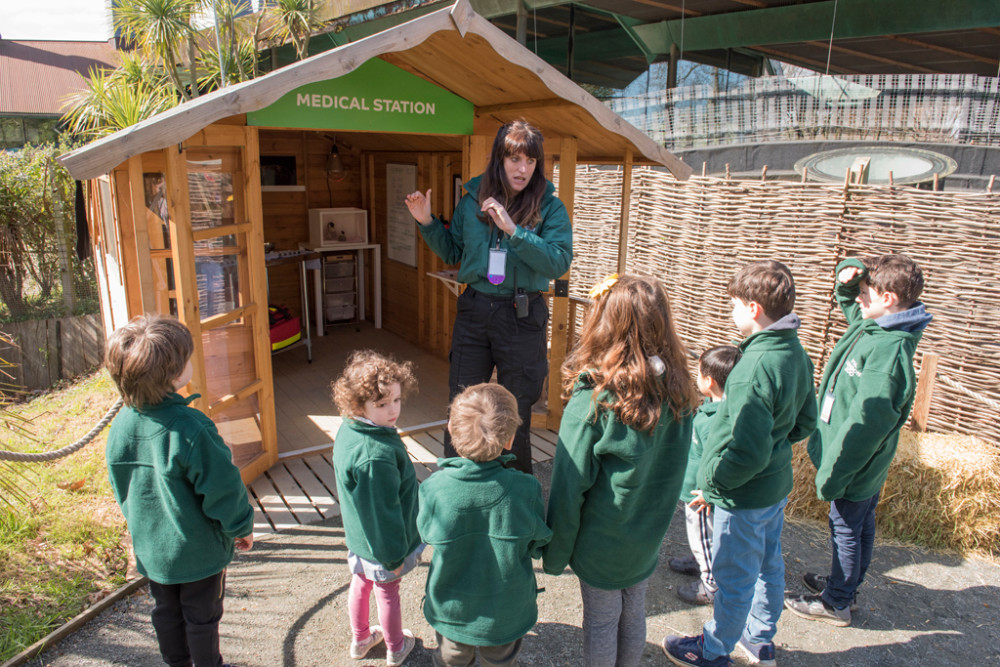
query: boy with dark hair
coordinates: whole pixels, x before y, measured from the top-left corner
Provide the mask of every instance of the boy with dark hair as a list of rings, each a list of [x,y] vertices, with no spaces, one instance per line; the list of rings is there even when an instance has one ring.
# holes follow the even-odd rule
[[[688,541],[692,554],[684,559],[672,558],[668,565],[676,571],[698,575],[698,579],[677,589],[679,597],[690,604],[712,604],[717,589],[712,571],[712,522],[711,505],[704,505],[694,510],[690,505],[692,493],[696,495],[698,471],[706,439],[720,404],[725,398],[725,383],[730,373],[742,355],[738,347],[731,345],[719,345],[704,351],[699,359],[697,387],[707,400],[700,407],[693,421],[693,433],[680,498],[684,505]]]
[[[553,532],[546,526],[540,482],[530,475],[502,466],[512,455],[501,456],[502,452],[510,449],[520,420],[516,398],[499,384],[482,383],[469,387],[455,397],[450,408],[448,429],[459,457],[438,459],[440,469],[420,485],[418,527],[423,540],[434,547],[423,606],[426,619],[436,632],[438,647],[433,656],[435,666],[466,666],[474,664],[477,650],[483,667],[510,667],[516,665],[523,638],[537,621],[536,584],[531,558],[540,557],[541,548],[550,541]]]
[[[184,398],[174,392],[191,381],[193,341],[189,330],[179,321],[158,315],[136,317],[109,337],[105,364],[126,405],[111,425],[106,448],[107,467],[114,495],[126,519],[131,534],[139,572],[150,578],[150,591],[155,601],[151,619],[164,661],[172,667],[218,667],[222,665],[218,628],[223,612],[225,570],[236,548],[247,551],[252,546],[253,511],[239,472],[214,423],[204,414],[188,405],[197,395]]]
[[[781,547],[783,510],[792,487],[791,444],[805,438],[816,428],[816,405],[812,375],[814,367],[798,340],[799,317],[792,313],[795,297],[794,281],[788,268],[777,261],[762,261],[743,268],[731,280],[728,289],[733,305],[733,320],[745,338],[739,346],[743,355],[730,374],[725,386],[726,394],[705,444],[697,480],[703,498],[692,501],[693,510],[703,503],[714,505],[713,571],[718,589],[714,597],[713,619],[704,625],[702,635],[691,637],[667,636],[662,648],[673,663],[691,667],[722,667],[730,664],[729,654],[738,644],[755,664],[776,665],[773,638],[783,605],[784,569]]]
[[[835,347],[826,366],[819,393],[820,421],[808,445],[808,453],[817,470],[816,483],[818,498],[830,502],[829,523],[831,531],[832,564],[829,576],[807,572],[803,578],[812,595],[788,596],[784,605],[799,616],[840,626],[850,625],[858,587],[863,581],[871,559],[875,533],[875,509],[897,447],[899,432],[907,419],[914,399],[915,381],[912,360],[923,331],[932,318],[918,300],[924,285],[921,269],[906,255],[884,255],[864,260],[849,257],[837,266],[836,297],[849,326]]]

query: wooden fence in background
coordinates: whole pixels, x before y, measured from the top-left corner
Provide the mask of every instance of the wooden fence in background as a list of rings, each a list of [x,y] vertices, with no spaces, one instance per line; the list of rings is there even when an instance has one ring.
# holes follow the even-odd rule
[[[797,295],[795,310],[804,322],[799,335],[819,374],[845,327],[844,317],[833,301],[834,267],[844,257],[888,253],[907,253],[922,267],[926,283],[921,299],[934,317],[917,349],[915,366],[930,369],[929,352],[939,355],[934,372],[937,378],[926,422],[931,430],[974,435],[1000,445],[1000,253],[1000,192],[932,192],[906,186],[834,185],[780,181],[743,181],[698,177],[680,183],[658,169],[642,168],[633,172],[627,233],[626,271],[660,277],[671,296],[676,328],[693,353],[738,338],[730,313],[727,283],[737,269],[753,260],[774,259],[789,265],[795,278]],[[570,296],[585,297],[590,286],[617,270],[622,170],[581,166],[576,175],[578,194],[574,214],[574,251]]]
[[[9,335],[14,342],[14,346],[0,342],[0,359],[14,365],[4,371],[11,376],[2,378],[3,383],[24,388],[28,391],[43,390],[50,388],[62,379],[74,378],[91,371],[103,361],[105,339],[100,314],[91,314],[83,316],[0,324],[0,330]]]

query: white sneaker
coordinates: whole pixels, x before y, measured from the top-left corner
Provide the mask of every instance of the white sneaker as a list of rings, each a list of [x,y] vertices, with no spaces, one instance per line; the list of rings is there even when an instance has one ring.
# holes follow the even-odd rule
[[[416,640],[411,631],[403,628],[402,632],[404,636],[404,646],[400,651],[396,652],[387,649],[386,661],[387,667],[401,667],[415,646]]]
[[[359,643],[353,639],[350,648],[350,657],[357,660],[363,659],[373,647],[379,644],[383,641],[383,634],[380,626],[374,625],[370,627],[370,635],[368,639],[363,642]]]

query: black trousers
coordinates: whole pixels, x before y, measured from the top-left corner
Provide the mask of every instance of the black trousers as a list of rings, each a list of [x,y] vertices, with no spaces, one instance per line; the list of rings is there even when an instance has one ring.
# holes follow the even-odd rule
[[[548,370],[546,331],[549,314],[544,297],[537,293],[529,296],[529,315],[517,319],[512,297],[488,296],[469,287],[458,299],[450,353],[449,402],[466,387],[489,381],[495,368],[498,382],[516,396],[521,423],[515,436],[511,452],[518,458],[510,466],[530,474],[532,470],[530,431],[532,406],[540,397]],[[445,456],[458,456],[450,442],[450,434],[446,433]]]
[[[223,602],[225,586],[225,570],[217,574],[194,582],[179,584],[161,584],[150,580],[150,591],[155,601],[152,620],[163,659],[171,667],[222,667],[223,663],[219,646],[219,623],[223,614]]]

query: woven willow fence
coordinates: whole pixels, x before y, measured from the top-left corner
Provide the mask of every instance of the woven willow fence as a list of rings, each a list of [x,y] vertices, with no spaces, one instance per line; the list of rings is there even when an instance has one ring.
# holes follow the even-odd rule
[[[678,330],[693,353],[737,338],[725,285],[736,269],[751,261],[774,258],[790,266],[797,289],[796,311],[804,323],[799,335],[817,368],[817,380],[833,346],[844,331],[845,320],[833,300],[834,267],[846,256],[902,252],[914,258],[924,270],[926,286],[922,298],[934,318],[917,350],[917,368],[925,351],[940,354],[929,425],[932,430],[970,434],[1000,445],[1000,239],[1000,193],[930,192],[907,187],[826,185],[807,183],[720,180],[695,176],[683,184],[664,172],[642,167],[633,173],[626,271],[660,277],[669,289]],[[571,296],[584,297],[590,285],[616,270],[622,171],[611,168],[582,167],[578,169]]]

